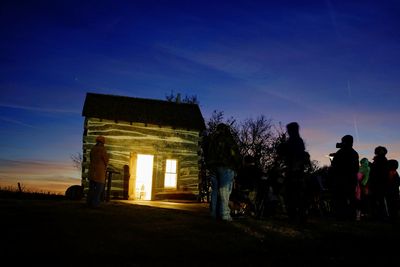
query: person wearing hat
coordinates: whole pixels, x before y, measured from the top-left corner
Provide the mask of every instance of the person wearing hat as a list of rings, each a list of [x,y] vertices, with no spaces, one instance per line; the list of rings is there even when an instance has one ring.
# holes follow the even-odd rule
[[[376,220],[384,220],[387,215],[385,200],[385,190],[388,182],[389,176],[389,169],[388,160],[386,157],[387,151],[386,147],[381,146],[377,146],[374,151],[375,156],[374,157],[371,165],[370,178],[369,180],[370,184],[369,188],[370,192],[371,219]]]
[[[105,187],[106,175],[106,171],[109,159],[105,145],[104,147],[105,142],[105,138],[102,136],[97,136],[95,146],[91,149],[90,154],[89,179],[89,189],[87,197],[87,202],[88,206],[93,207],[97,207],[100,205],[101,197],[103,191]]]
[[[333,154],[333,158],[331,164],[331,168],[333,181],[332,182],[333,186],[332,190],[333,196],[333,211],[337,219],[349,219],[351,220],[356,218],[356,212],[355,205],[356,203],[355,192],[358,180],[357,175],[359,168],[359,155],[353,148],[353,137],[350,135],[346,135],[341,138],[341,143],[337,143],[336,146],[340,150]]]

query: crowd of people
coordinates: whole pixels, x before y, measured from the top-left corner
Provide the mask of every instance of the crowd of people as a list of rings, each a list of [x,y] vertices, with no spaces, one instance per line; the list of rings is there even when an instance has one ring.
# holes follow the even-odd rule
[[[245,156],[242,164],[237,143],[234,139],[229,125],[221,123],[213,133],[208,137],[205,152],[206,165],[211,177],[211,197],[210,208],[212,217],[226,221],[231,221],[233,216],[240,214],[254,215],[259,217],[266,214],[275,214],[277,207],[280,203],[290,222],[302,224],[307,222],[315,191],[329,191],[329,215],[339,220],[367,220],[396,221],[398,217],[400,199],[399,194],[400,178],[398,172],[398,162],[393,159],[386,159],[387,149],[381,145],[375,148],[375,155],[371,162],[366,158],[359,159],[359,154],[353,147],[353,138],[350,134],[343,136],[340,143],[335,144],[338,150],[331,154],[331,163],[323,183],[320,176],[310,178],[306,171],[311,165],[310,156],[305,147],[304,142],[300,135],[298,123],[294,122],[285,125],[288,138],[277,147],[277,154],[283,164],[280,175],[275,175],[282,180],[269,178],[255,162],[255,158],[249,155]]]
[[[353,148],[353,136],[347,135],[342,138],[342,142],[337,144],[338,151],[332,154],[331,170],[332,180],[333,208],[334,214],[338,219],[351,220],[357,220],[368,219],[382,221],[386,220],[393,221],[397,220],[399,209],[399,194],[400,178],[397,171],[398,167],[398,161],[393,159],[386,159],[387,151],[386,147],[380,146],[376,147],[374,151],[374,157],[371,162],[366,158],[359,159],[359,155]]]
[[[363,220],[367,219],[385,221],[396,221],[398,217],[400,199],[399,194],[400,178],[398,172],[398,161],[393,159],[387,159],[387,149],[381,145],[374,149],[375,156],[371,162],[366,158],[359,159],[359,154],[353,149],[353,138],[350,134],[343,136],[340,143],[335,144],[338,150],[331,154],[331,165],[323,183],[320,176],[310,179],[305,170],[311,166],[310,156],[305,147],[304,142],[300,135],[298,122],[293,122],[286,125],[287,138],[277,147],[278,159],[283,163],[283,167],[275,172],[282,172],[276,175],[266,175],[256,163],[255,158],[247,154],[242,161],[238,145],[233,135],[229,125],[222,123],[218,124],[215,130],[206,138],[204,153],[206,164],[211,182],[211,192],[210,211],[213,218],[225,221],[232,221],[232,216],[248,214],[258,216],[275,214],[277,206],[281,204],[290,222],[302,224],[306,222],[310,213],[311,199],[322,190],[330,192],[330,208],[331,215],[340,220]],[[109,158],[105,146],[105,140],[104,136],[97,136],[95,145],[90,151],[89,189],[87,197],[87,204],[91,207],[98,207],[101,201],[101,197],[105,184],[105,176]]]

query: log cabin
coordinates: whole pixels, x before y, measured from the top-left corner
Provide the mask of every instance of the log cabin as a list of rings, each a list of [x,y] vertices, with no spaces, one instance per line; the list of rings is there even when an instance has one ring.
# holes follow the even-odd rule
[[[112,172],[110,191],[111,197],[123,199],[146,200],[164,200],[173,198],[188,199],[197,199],[199,194],[200,158],[200,144],[201,134],[205,128],[205,123],[198,104],[193,104],[172,102],[168,101],[92,93],[87,93],[84,104],[82,114],[84,118],[82,175],[82,184],[86,189],[88,183],[87,179],[90,160],[90,151],[95,143],[95,139],[99,134],[106,138],[105,146],[110,158],[108,169]]]

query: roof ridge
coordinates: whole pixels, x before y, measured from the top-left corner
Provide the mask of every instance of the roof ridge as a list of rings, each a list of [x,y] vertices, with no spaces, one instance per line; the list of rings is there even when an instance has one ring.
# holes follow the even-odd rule
[[[156,101],[164,103],[178,104],[181,105],[181,104],[188,105],[194,105],[198,106],[200,105],[195,103],[177,102],[171,101],[159,99],[149,98],[144,98],[138,97],[126,96],[111,94],[104,94],[98,93],[88,92],[87,91],[86,96],[90,94],[91,95],[105,96],[119,98],[134,99],[146,101]]]
[[[82,116],[95,118],[115,120],[118,121],[139,122],[189,129],[194,129],[201,130],[205,129],[205,122],[198,104],[169,102],[171,101],[126,96],[106,94],[102,94],[87,92],[82,112]]]

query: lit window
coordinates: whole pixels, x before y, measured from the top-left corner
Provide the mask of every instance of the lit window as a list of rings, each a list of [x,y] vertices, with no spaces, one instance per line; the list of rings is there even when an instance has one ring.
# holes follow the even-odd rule
[[[176,188],[177,184],[177,175],[176,171],[177,167],[177,160],[173,160],[169,159],[167,160],[166,161],[166,166],[165,177],[164,186],[170,188]]]

